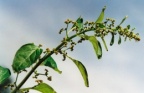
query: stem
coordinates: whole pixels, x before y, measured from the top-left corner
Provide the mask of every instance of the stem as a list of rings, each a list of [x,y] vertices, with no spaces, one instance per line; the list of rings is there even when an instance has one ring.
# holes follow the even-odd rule
[[[39,60],[39,62],[35,64],[35,65],[29,72],[26,76],[20,83],[11,93],[16,93],[22,86],[27,80],[36,69],[40,64],[54,53],[54,50],[52,51],[46,56],[45,56]],[[67,38],[66,41],[69,41],[74,38],[78,35],[82,34],[82,33],[91,31],[93,30],[85,30],[87,31],[80,32],[76,34],[71,36],[72,37]],[[57,46],[55,50],[56,51],[60,49],[65,43],[66,42],[63,42]]]
[[[68,27],[68,23],[67,25],[66,29],[67,27],[66,32],[66,36],[68,39],[68,29],[67,31]]]
[[[18,78],[19,73],[17,73],[16,79],[14,83],[15,85],[15,87],[17,87],[16,83]]]

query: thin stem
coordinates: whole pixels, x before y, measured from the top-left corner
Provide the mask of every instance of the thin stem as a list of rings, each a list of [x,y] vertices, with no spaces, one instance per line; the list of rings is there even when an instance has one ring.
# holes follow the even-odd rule
[[[68,39],[68,29],[67,31],[68,27],[68,23],[67,25],[66,30],[66,36]]]
[[[16,82],[17,82],[18,77],[19,73],[17,73],[16,79],[14,83],[15,87],[17,88]]]
[[[43,59],[39,60],[39,61],[30,71],[26,76],[21,82],[12,92],[13,93],[17,93],[15,92],[21,88],[21,87],[27,80],[36,69],[46,58],[45,56],[45,59]],[[50,53],[49,53],[48,57],[54,53],[52,52]]]

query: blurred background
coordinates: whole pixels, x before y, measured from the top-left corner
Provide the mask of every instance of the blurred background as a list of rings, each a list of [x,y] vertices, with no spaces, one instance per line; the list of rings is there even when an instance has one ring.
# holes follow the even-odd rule
[[[62,72],[62,75],[48,68],[50,71],[49,73],[52,77],[52,82],[46,80],[46,78],[40,77],[42,79],[47,83],[53,87],[58,93],[144,93],[144,73],[143,75],[144,67],[144,59],[143,55],[144,51],[143,41],[144,19],[143,17],[144,13],[143,11],[144,7],[143,5],[144,1],[140,0],[86,0],[88,1],[80,0],[28,0],[1,0],[0,3],[0,65],[4,67],[10,68],[11,72],[13,71],[11,67],[15,53],[24,44],[33,42],[37,45],[42,44],[44,49],[48,47],[51,49],[56,47],[61,41],[64,35],[59,35],[58,33],[61,28],[66,27],[64,21],[69,18],[75,20],[80,16],[84,17],[84,21],[95,21],[99,15],[103,7],[107,6],[105,13],[105,18],[113,18],[116,20],[116,24],[119,24],[124,17],[128,15],[127,20],[123,24],[124,27],[130,24],[132,28],[136,28],[135,33],[139,33],[141,38],[141,42],[136,42],[133,40],[124,42],[124,37],[122,40],[122,44],[120,45],[117,44],[118,36],[115,38],[115,42],[113,46],[109,46],[111,35],[109,35],[106,39],[109,51],[108,52],[103,48],[103,55],[102,59],[98,60],[94,52],[93,48],[89,42],[85,42],[76,46],[73,53],[68,54],[72,57],[81,61],[86,67],[89,75],[89,79],[90,87],[88,88],[84,86],[83,80],[77,68],[70,60],[62,61],[62,56],[57,56],[53,55],[53,57],[57,63],[59,68]],[[22,87],[30,87],[36,84],[34,79],[30,78]],[[26,73],[22,73],[18,79],[18,83],[22,80]],[[14,81],[16,74],[12,74],[9,81]],[[38,69],[41,73],[47,67],[39,67]],[[30,91],[30,93],[40,93],[35,91]],[[8,91],[4,91],[0,89],[4,93],[9,93]]]

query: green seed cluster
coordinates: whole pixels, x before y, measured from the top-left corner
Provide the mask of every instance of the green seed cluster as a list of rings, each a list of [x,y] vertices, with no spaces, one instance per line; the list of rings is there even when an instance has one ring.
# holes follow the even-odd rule
[[[64,23],[67,25],[66,28],[64,28],[60,29],[59,34],[63,33],[64,31],[66,34],[66,38],[65,36],[61,42],[65,43],[64,44],[62,48],[57,51],[54,51],[56,55],[57,54],[59,53],[63,55],[63,62],[66,59],[67,53],[66,51],[68,50],[73,51],[76,44],[77,45],[79,43],[83,43],[81,42],[87,40],[86,36],[87,36],[89,32],[92,32],[95,37],[102,37],[100,38],[105,39],[103,38],[109,34],[109,33],[112,34],[112,38],[114,38],[114,34],[115,35],[119,34],[119,39],[118,44],[122,43],[121,42],[121,36],[126,38],[125,39],[125,41],[128,37],[130,40],[133,39],[137,41],[140,41],[140,38],[138,33],[135,34],[133,31],[135,29],[130,29],[130,25],[126,26],[127,27],[122,27],[121,25],[125,20],[128,17],[126,17],[122,20],[120,24],[115,26],[115,20],[111,18],[106,18],[106,20],[104,22],[98,23],[91,21],[85,21],[83,24],[83,18],[79,17],[76,21],[70,20],[72,19],[67,19]],[[71,39],[69,41],[69,37],[73,36],[70,34],[72,33],[76,35],[75,37],[80,38],[76,41],[75,41]],[[109,44],[112,45],[113,45],[113,41]],[[68,26],[70,25],[71,27]]]
[[[68,18],[65,22],[68,26],[70,23],[74,26],[69,30],[75,31],[76,33],[81,32],[83,32],[81,35],[85,34],[85,32],[93,31],[95,32],[95,36],[98,37],[103,37],[107,35],[109,34],[107,33],[113,33],[114,35],[118,34],[122,36],[127,38],[137,40],[135,41],[140,41],[140,38],[138,33],[135,34],[133,31],[135,29],[130,29],[130,25],[129,25],[126,27],[125,28],[121,26],[122,22],[120,25],[115,26],[115,20],[111,18],[107,18],[106,21],[102,22],[103,23],[98,23],[87,21],[86,22],[81,24],[81,26],[82,24],[81,29],[79,29],[80,27],[77,25],[74,24],[78,24],[75,20],[75,22],[69,19]],[[68,28],[62,28],[61,30],[60,28],[59,34],[68,30]],[[82,38],[84,37],[82,36],[81,36]]]

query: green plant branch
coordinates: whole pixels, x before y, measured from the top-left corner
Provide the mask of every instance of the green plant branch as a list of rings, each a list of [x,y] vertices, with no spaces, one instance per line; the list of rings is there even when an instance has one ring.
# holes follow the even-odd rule
[[[22,86],[32,74],[37,68],[41,63],[53,54],[54,54],[54,51],[56,51],[60,49],[61,49],[61,47],[67,42],[62,42],[62,43],[58,45],[55,49],[55,50],[52,51],[48,54],[39,60],[40,61],[35,64],[35,65],[29,72],[26,76],[20,83],[11,93],[16,93]],[[74,38],[78,35],[85,33],[83,32],[88,32],[93,30],[85,30],[87,31],[80,32],[76,34],[71,36],[72,37],[67,38],[66,41],[69,41]]]
[[[68,25],[67,23],[66,34],[66,38],[64,38],[64,40],[55,48],[51,51],[47,53],[40,59],[39,60],[29,72],[26,76],[12,92],[12,93],[16,93],[22,86],[32,74],[42,62],[43,62],[49,57],[57,51],[62,50],[60,49],[64,48],[64,45],[68,43],[66,42],[69,42],[74,38],[78,36],[80,36],[82,38],[85,34],[87,32],[93,31],[96,35],[97,33],[96,37],[99,37],[99,34],[103,42],[106,49],[107,51],[108,49],[106,45],[106,43],[104,39],[104,36],[108,34],[109,33],[111,33],[115,35],[117,33],[118,33],[123,36],[129,37],[130,38],[134,38],[134,39],[139,41],[140,39],[138,35],[136,33],[136,35],[131,32],[125,28],[120,27],[119,25],[115,27],[113,26],[112,28],[111,25],[107,27],[105,26],[104,28],[103,23],[99,23],[97,24],[96,22],[96,27],[89,27],[85,29],[84,29],[81,31],[76,32],[75,34],[69,37],[68,36],[69,32],[74,30],[75,27],[72,27],[68,32]],[[122,24],[126,18],[127,17],[125,17],[120,24]],[[76,30],[78,30],[77,28]]]

